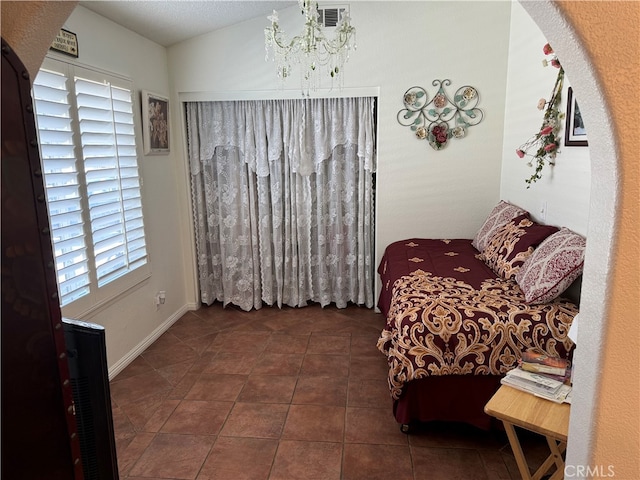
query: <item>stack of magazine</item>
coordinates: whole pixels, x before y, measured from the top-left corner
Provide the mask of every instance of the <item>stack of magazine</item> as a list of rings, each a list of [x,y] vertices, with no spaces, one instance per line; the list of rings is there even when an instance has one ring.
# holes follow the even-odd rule
[[[571,371],[571,363],[567,360],[549,356],[532,351],[527,351],[522,354],[522,358],[518,367],[508,372],[500,383],[558,403],[571,403],[571,387],[570,383]]]

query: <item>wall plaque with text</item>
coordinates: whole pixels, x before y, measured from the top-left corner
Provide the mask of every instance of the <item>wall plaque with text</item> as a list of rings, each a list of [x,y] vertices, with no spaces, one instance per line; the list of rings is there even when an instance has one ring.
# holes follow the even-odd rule
[[[57,35],[50,48],[50,50],[56,51],[73,57],[78,59],[78,48],[77,35],[67,30],[61,29]]]

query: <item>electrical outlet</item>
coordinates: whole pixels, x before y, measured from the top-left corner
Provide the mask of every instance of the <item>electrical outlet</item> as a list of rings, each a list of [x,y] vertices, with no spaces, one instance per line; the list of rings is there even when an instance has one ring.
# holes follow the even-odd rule
[[[543,201],[540,208],[540,217],[542,222],[545,223],[546,223],[547,213],[547,202],[545,201]]]
[[[166,292],[164,291],[158,291],[155,297],[155,303],[156,307],[159,307],[161,305],[165,304],[166,298]]]

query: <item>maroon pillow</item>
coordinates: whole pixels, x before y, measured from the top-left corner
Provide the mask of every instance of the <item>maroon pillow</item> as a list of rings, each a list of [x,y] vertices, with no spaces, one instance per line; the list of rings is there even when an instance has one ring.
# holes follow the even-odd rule
[[[513,219],[497,230],[480,255],[481,259],[498,275],[506,279],[514,278],[521,266],[545,238],[558,231],[557,227],[542,225],[532,221],[526,213]]]

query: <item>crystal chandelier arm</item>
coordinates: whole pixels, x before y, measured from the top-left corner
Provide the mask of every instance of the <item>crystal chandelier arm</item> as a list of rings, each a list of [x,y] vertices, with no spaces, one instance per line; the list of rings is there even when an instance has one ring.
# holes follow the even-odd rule
[[[299,48],[298,41],[299,37],[295,37],[287,42],[286,38],[276,22],[270,27],[265,28],[266,39],[270,41],[271,46],[277,47],[278,50],[290,52],[294,52],[297,45]]]

